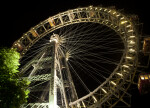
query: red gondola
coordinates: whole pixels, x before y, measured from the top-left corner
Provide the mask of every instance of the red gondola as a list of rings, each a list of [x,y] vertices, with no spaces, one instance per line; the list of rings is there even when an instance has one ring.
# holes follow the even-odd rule
[[[55,22],[53,18],[49,18],[48,21],[51,26],[51,27],[55,26]]]
[[[32,28],[31,30],[30,28],[30,31],[33,37],[37,37],[38,35],[36,31]]]
[[[145,94],[150,92],[150,74],[140,74],[139,76],[138,83],[138,87],[139,91],[141,94]]]

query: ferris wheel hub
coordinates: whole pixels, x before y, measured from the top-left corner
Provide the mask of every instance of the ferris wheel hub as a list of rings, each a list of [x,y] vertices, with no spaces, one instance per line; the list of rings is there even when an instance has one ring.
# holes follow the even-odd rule
[[[60,41],[59,36],[58,34],[54,34],[54,32],[52,36],[51,34],[50,41],[51,42],[56,41],[54,42],[59,43],[60,42],[59,39]]]

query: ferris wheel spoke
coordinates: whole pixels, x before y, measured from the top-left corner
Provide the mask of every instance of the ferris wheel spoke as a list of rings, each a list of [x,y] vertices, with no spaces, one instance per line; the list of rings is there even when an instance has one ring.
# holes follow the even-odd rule
[[[77,47],[74,48],[74,47],[71,49],[67,48],[72,51],[70,52],[74,52],[73,51],[76,53],[86,51],[88,50],[86,49],[90,50],[91,48],[91,50],[95,49],[99,49],[97,48],[102,49],[100,48],[107,49],[109,51],[108,49],[112,50],[116,50],[115,51],[119,49],[117,48],[113,48],[106,46],[101,46],[103,45],[96,46],[88,44],[80,44],[76,46],[79,46]],[[87,48],[85,47],[85,50],[84,50],[79,47],[83,47],[86,45],[89,47]],[[81,51],[74,51],[77,50],[80,49]],[[70,45],[70,47],[71,47],[71,46]]]
[[[70,51],[72,55],[77,54],[86,53],[90,51],[90,50],[94,50],[92,51],[96,50],[98,54],[101,54],[99,55],[107,53],[111,54],[113,51],[115,53],[116,52],[117,53],[125,51],[123,50],[114,48],[113,50],[113,48],[109,50],[107,49],[106,51],[106,48],[109,48],[107,47],[103,47],[103,46],[100,48],[96,48],[93,46],[92,46],[88,48],[83,48],[79,50],[79,48],[73,49],[69,49],[69,51]],[[103,51],[104,49],[105,51]],[[109,53],[110,51],[111,53]]]
[[[90,73],[94,73],[95,75],[97,75],[103,78],[106,79],[106,76],[103,76],[102,73],[104,73],[108,75],[111,73],[111,71],[101,66],[101,65],[98,65],[97,63],[94,63],[94,65],[96,65],[99,69],[97,69],[96,68],[94,69],[90,67],[92,70],[90,71]],[[84,64],[82,66],[84,66],[85,65],[85,67],[87,67],[87,65]],[[89,66],[89,65],[88,65]]]
[[[90,65],[91,64],[87,64],[82,58],[80,58],[76,57],[81,60],[85,66],[86,67],[88,67],[93,70],[89,72],[92,72],[99,73],[99,75],[105,79],[107,78],[105,77],[101,74],[98,72],[99,68],[98,70]],[[79,62],[78,63],[82,66]]]
[[[47,47],[45,46],[43,47],[41,47],[35,50],[34,51],[29,53],[25,56],[26,58],[22,60],[22,62],[26,61],[30,58],[37,55],[38,54],[42,52],[43,52],[43,50]]]
[[[101,71],[102,73],[110,74],[111,72],[111,71],[101,66],[100,64],[95,63],[93,64],[99,67],[97,71]],[[90,61],[88,59],[85,61]],[[96,60],[92,61],[95,62],[95,61]],[[101,69],[102,69],[103,70],[101,70]],[[93,72],[93,71],[92,70],[92,72]],[[105,73],[105,71],[106,71],[106,72]]]
[[[82,70],[85,70],[88,74],[88,76],[89,74],[91,78],[96,81],[100,84],[101,82],[91,73],[95,73],[93,74],[98,75],[102,77],[100,73],[99,74],[98,70],[95,69],[93,72],[93,69],[89,68],[91,69],[88,69],[85,67],[90,65],[84,64],[80,65],[82,64],[80,63],[77,61],[76,60],[77,65],[78,63]]]
[[[76,29],[74,31],[71,31],[72,35],[74,35],[74,36],[72,36],[70,35],[69,38],[75,39],[73,37],[78,38],[78,37],[81,37],[85,35],[92,35],[92,34],[95,34],[95,32],[91,31],[88,33],[88,28],[85,33],[85,31],[83,32],[82,29],[78,32],[78,34],[76,34],[74,33],[74,31],[78,30]],[[101,34],[103,31],[100,31]],[[84,34],[84,35],[80,35],[80,34]],[[83,27],[83,29],[86,29]],[[86,25],[85,27],[88,26]],[[95,29],[97,29],[96,27]],[[106,29],[105,32],[106,32]],[[79,34],[79,33],[81,33]],[[90,30],[90,29],[89,30]],[[109,30],[109,29],[108,29]],[[81,32],[80,31],[81,31]],[[74,34],[75,34],[75,35]],[[67,37],[67,36],[66,37]],[[87,36],[88,37],[88,36]],[[93,37],[92,38],[93,38]]]
[[[86,90],[89,94],[90,92],[90,91],[83,81],[82,80],[75,70],[69,62],[68,63],[73,71],[73,72],[77,77]]]
[[[97,59],[96,61],[102,60],[106,60],[106,61],[111,63],[114,64],[118,64],[119,61],[117,61],[113,59],[107,58],[109,57],[104,57],[104,56],[100,54],[90,53],[86,53],[86,55],[82,56],[83,55],[78,55],[78,57],[82,58],[80,59],[85,59],[83,58],[87,59],[83,56],[86,56],[93,57]],[[76,55],[75,53],[74,55]]]

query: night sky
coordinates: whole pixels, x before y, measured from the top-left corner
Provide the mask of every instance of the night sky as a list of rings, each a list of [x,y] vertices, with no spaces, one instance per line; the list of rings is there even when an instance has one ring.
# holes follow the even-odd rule
[[[0,46],[2,46],[11,47],[14,41],[18,39],[22,36],[22,34],[26,32],[32,27],[36,25],[49,17],[61,12],[79,7],[90,6],[88,5],[99,6],[116,6],[117,9],[122,10],[126,13],[129,14],[134,14],[138,15],[140,24],[141,23],[143,23],[143,35],[150,35],[150,31],[149,27],[150,23],[150,14],[149,16],[150,10],[150,4],[148,0],[68,0],[70,1],[64,0],[52,0],[46,1],[42,0],[38,0],[36,1],[31,3],[31,2],[24,1],[16,2],[2,2],[1,4],[1,8],[0,12],[1,20],[0,25],[1,23],[1,28],[0,32],[1,32]],[[133,92],[132,102],[133,104],[132,108],[138,108],[143,107],[141,108],[146,108],[146,105],[149,105],[150,96],[144,95],[145,96],[140,96],[140,95],[136,89],[134,94]]]

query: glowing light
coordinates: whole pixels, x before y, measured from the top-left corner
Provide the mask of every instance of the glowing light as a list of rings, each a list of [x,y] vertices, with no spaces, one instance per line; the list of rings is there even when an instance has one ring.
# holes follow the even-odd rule
[[[131,38],[135,38],[135,36],[128,36]]]
[[[57,44],[58,42],[58,40],[56,39],[52,39],[54,40],[50,40],[50,42],[55,41]]]
[[[128,30],[128,32],[133,32],[133,30]]]
[[[110,10],[107,12],[110,13],[112,11]]]
[[[129,68],[129,66],[127,65],[123,65],[123,67]]]
[[[134,44],[136,43],[132,40],[128,41],[129,44]]]
[[[135,44],[135,42],[131,40],[130,43],[131,44]]]
[[[83,107],[86,107],[84,102],[82,100]]]
[[[80,106],[80,103],[77,103],[77,107],[80,108],[81,104]]]
[[[128,57],[128,56],[125,58],[130,59],[134,59],[132,57]]]
[[[144,78],[145,77],[141,76],[141,79],[144,80]]]
[[[123,72],[128,72],[125,70],[123,70]]]
[[[121,15],[119,14],[115,16],[117,16],[117,17]]]
[[[93,6],[90,6],[90,10],[92,10]]]
[[[105,89],[101,88],[102,91],[107,94],[107,91]]]
[[[135,52],[135,50],[131,48],[130,50],[129,48],[129,52]]]
[[[122,77],[123,75],[120,73],[115,73],[118,75]]]
[[[149,79],[148,76],[149,75],[144,75],[145,79]]]
[[[124,24],[128,22],[129,21],[121,21],[121,24]]]
[[[129,28],[127,27],[131,27],[131,25],[127,25],[126,27]]]
[[[104,9],[104,11],[107,11],[107,9]]]
[[[122,17],[121,20],[125,18],[123,17]]]
[[[116,86],[116,83],[112,81],[111,82],[112,84]]]
[[[95,96],[92,96],[93,100],[94,98],[94,103],[98,102],[97,101],[97,98],[96,100]]]
[[[50,103],[49,108],[58,108],[56,105],[51,104]]]
[[[115,12],[113,12],[113,15],[117,13]]]

